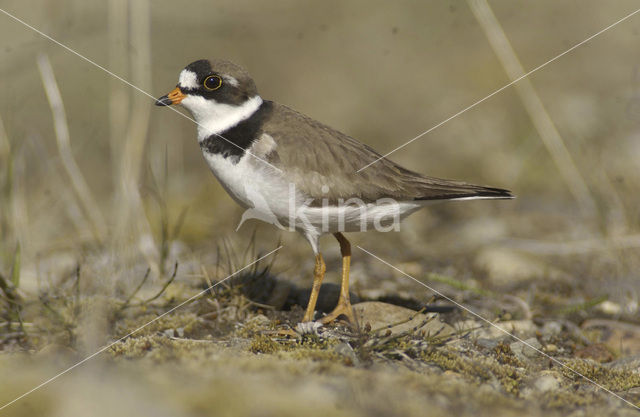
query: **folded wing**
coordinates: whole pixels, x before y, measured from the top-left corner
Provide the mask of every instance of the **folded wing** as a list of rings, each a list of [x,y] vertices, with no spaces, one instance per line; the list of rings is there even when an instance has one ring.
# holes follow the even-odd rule
[[[287,107],[274,103],[272,116],[264,122],[263,131],[273,137],[278,146],[266,157],[268,161],[283,171],[299,190],[313,198],[326,198],[330,200],[358,198],[366,202],[373,202],[382,198],[392,198],[398,201],[455,199],[470,198],[513,198],[512,194],[507,190],[430,177],[408,170],[385,158],[381,159],[373,165],[358,173],[357,170],[381,157],[375,150],[340,132],[303,115]]]

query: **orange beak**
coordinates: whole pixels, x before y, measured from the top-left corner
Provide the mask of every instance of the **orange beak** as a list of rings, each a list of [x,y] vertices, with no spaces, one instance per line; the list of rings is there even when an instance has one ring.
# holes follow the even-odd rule
[[[157,99],[155,103],[158,106],[166,106],[178,104],[187,96],[182,93],[179,87],[174,88],[169,94],[163,96]]]

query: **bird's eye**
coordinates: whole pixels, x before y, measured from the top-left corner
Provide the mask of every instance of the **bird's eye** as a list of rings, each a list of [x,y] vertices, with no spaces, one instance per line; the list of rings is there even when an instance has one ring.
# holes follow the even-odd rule
[[[204,80],[203,84],[206,89],[210,91],[216,90],[221,87],[222,83],[222,78],[216,75],[210,75]]]

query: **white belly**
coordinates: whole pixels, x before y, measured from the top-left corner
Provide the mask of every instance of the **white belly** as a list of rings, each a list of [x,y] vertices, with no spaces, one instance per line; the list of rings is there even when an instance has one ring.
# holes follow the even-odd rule
[[[212,154],[204,152],[204,157],[213,173],[225,189],[235,201],[244,207],[273,213],[278,218],[288,210],[288,202],[286,197],[288,193],[288,184],[282,179],[282,175],[272,167],[249,155],[244,155],[235,165],[232,158],[225,158],[218,154]]]
[[[275,145],[272,138],[265,135],[249,149],[252,154],[244,154],[241,159],[203,152],[204,157],[213,173],[232,198],[243,207],[247,209],[243,214],[238,229],[246,220],[257,219],[272,224],[284,230],[297,230],[306,236],[316,253],[318,249],[317,240],[320,235],[327,233],[374,230],[385,231],[399,230],[399,224],[402,219],[425,205],[426,202],[397,202],[389,199],[367,204],[354,199],[346,199],[345,203],[338,206],[332,205],[325,201],[314,201],[297,189],[293,183],[289,182],[281,171],[261,160]]]

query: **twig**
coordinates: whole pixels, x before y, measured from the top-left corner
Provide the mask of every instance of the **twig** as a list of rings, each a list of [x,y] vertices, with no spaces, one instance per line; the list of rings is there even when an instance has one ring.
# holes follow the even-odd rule
[[[204,265],[201,265],[201,269],[203,273],[204,278],[210,293],[212,297],[215,297],[215,291],[213,288],[213,284],[211,279]]]
[[[143,278],[143,279],[129,296],[122,304],[119,309],[124,309],[124,308],[128,307],[130,302],[140,290],[147,280],[150,275],[151,269],[147,268],[146,272]]]
[[[178,262],[176,262],[174,268],[173,274],[172,275],[165,283],[158,293],[151,297],[136,305],[134,306],[138,306],[145,305],[155,300],[161,296],[172,282],[173,282],[177,274],[178,266]]]

